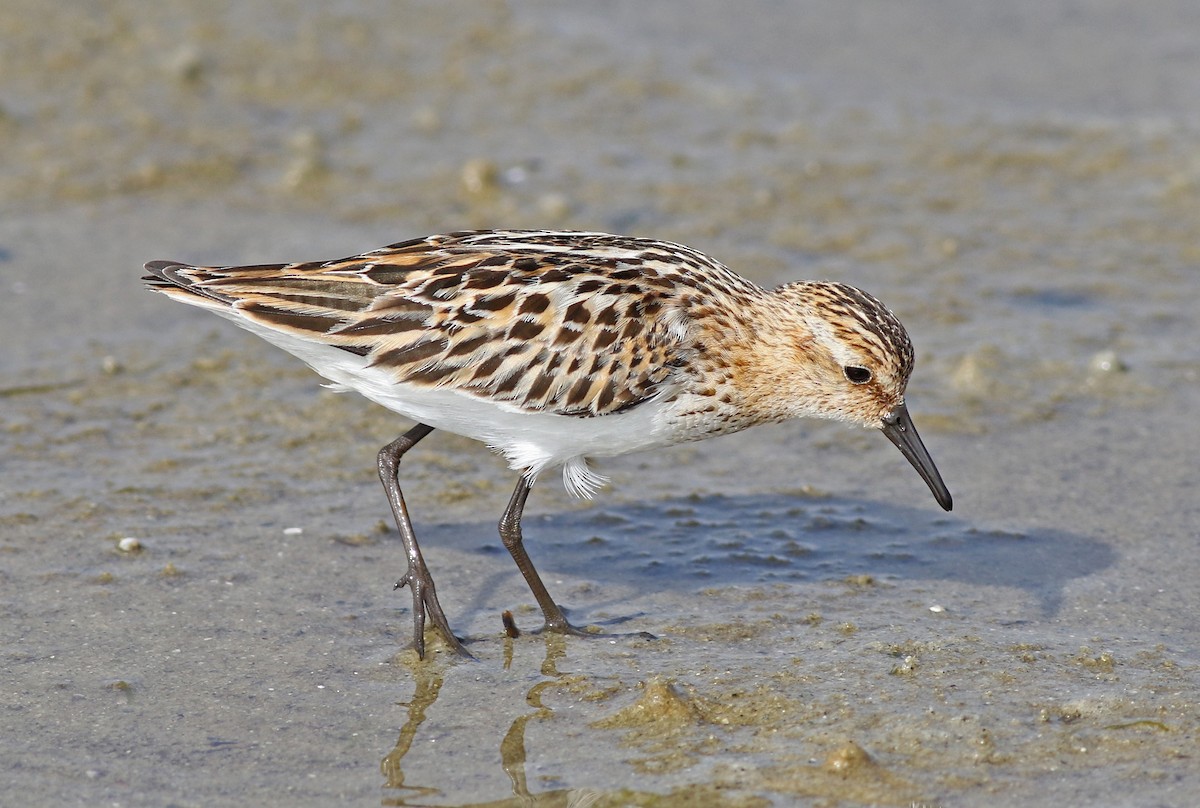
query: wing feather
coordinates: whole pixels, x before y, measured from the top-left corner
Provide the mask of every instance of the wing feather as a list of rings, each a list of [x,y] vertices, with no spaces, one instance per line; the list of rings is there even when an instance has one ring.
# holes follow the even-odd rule
[[[339,261],[242,267],[194,267],[163,261],[147,264],[149,286],[177,297],[199,297],[208,305],[219,302],[258,324],[304,336],[367,357],[369,365],[389,372],[398,383],[452,389],[530,410],[577,416],[599,416],[629,408],[667,390],[691,351],[681,273],[728,272],[698,253],[676,245],[593,233],[546,233],[534,231],[469,231],[409,241]]]

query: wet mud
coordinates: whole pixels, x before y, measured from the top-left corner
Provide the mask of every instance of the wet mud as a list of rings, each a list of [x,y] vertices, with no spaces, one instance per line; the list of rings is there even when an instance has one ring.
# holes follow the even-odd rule
[[[1195,119],[1200,54],[1181,33],[1200,24],[1189,4],[1149,3],[1131,27],[1118,4],[1017,4],[1008,18],[968,7],[949,20],[931,3],[903,19],[890,4],[772,4],[749,16],[716,4],[481,4],[162,6],[122,2],[48,7],[18,0],[0,10],[0,504],[0,802],[144,805],[1190,805],[1199,786],[1200,638],[1196,625],[1199,357],[1193,332],[1200,281],[1200,120]],[[414,658],[408,593],[391,591],[404,559],[375,471],[375,452],[408,425],[355,397],[325,390],[305,367],[229,325],[142,291],[139,266],[154,257],[231,263],[339,257],[438,230],[501,226],[605,229],[690,243],[763,284],[826,277],[863,286],[896,309],[918,347],[908,406],[956,501],[947,515],[883,435],[804,421],[599,464],[613,483],[591,503],[572,501],[551,474],[534,489],[525,523],[529,552],[572,619],[613,636],[563,638],[536,633],[541,618],[494,528],[516,478],[482,446],[438,432],[406,458],[401,481],[444,606],[477,661],[452,660],[430,633],[431,660]]]

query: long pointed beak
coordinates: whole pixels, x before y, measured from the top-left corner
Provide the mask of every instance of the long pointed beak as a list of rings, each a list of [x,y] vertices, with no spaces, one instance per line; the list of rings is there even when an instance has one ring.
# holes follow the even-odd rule
[[[952,510],[952,498],[938,471],[934,462],[922,442],[917,432],[905,405],[900,403],[893,411],[883,418],[882,432],[901,452],[926,482],[939,505],[946,511]]]

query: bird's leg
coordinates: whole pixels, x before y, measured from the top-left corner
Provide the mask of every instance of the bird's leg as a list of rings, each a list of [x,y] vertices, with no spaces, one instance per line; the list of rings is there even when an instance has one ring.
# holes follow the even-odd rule
[[[430,426],[419,424],[381,449],[378,456],[379,475],[391,506],[408,559],[408,569],[395,585],[396,589],[409,585],[412,593],[414,629],[413,646],[421,659],[425,657],[424,628],[426,617],[430,619],[447,644],[460,655],[471,656],[451,630],[436,595],[434,582],[421,554],[398,481],[399,464],[403,455],[434,429]]]
[[[515,561],[544,615],[545,621],[544,630],[567,634],[591,636],[589,632],[570,624],[560,608],[551,597],[524,548],[521,526],[522,513],[532,484],[526,475],[522,474],[499,524],[499,532],[502,542]]]

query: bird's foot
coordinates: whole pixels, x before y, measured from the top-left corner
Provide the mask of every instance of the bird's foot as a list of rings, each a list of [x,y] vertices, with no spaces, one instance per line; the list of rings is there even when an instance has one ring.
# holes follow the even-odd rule
[[[577,626],[569,622],[560,611],[557,615],[547,616],[544,625],[540,628],[529,633],[534,634],[551,633],[589,638],[625,639],[634,638],[654,640],[658,637],[648,632],[633,632],[629,633],[607,632],[597,626]]]
[[[453,633],[437,598],[432,578],[427,568],[411,566],[394,585],[394,590],[408,586],[412,594],[414,627],[413,648],[421,659],[425,658],[425,641],[424,630],[427,618],[446,644],[460,657],[474,659],[458,637]]]

